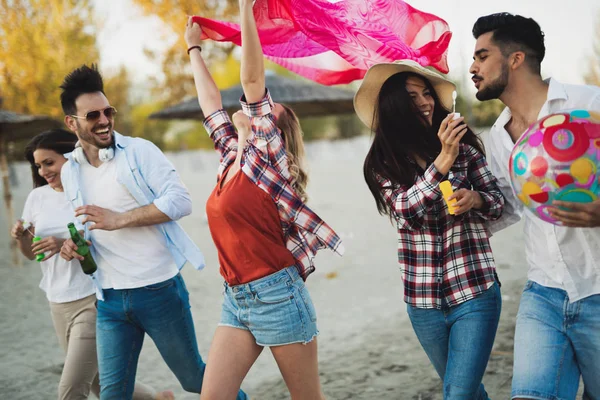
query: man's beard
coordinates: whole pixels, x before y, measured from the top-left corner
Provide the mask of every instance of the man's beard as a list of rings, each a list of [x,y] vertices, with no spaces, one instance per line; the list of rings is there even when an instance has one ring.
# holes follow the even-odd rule
[[[90,144],[100,149],[104,148],[108,148],[112,146],[114,141],[114,134],[111,134],[111,141],[107,143],[98,140],[93,132],[89,132],[84,130],[81,126],[77,120],[77,130],[78,136],[80,140]],[[100,130],[105,128],[109,128],[109,133],[112,129],[112,124],[102,127],[94,127],[93,130]]]
[[[508,84],[508,78],[509,72],[508,68],[506,64],[502,64],[502,71],[500,76],[483,89],[476,93],[476,98],[480,101],[485,101],[494,99],[498,99],[502,95]]]

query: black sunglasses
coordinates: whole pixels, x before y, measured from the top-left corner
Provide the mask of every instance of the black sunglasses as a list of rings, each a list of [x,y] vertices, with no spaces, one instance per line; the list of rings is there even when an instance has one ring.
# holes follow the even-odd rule
[[[95,121],[99,119],[102,113],[109,119],[113,119],[117,112],[116,108],[115,108],[111,106],[102,110],[98,110],[89,112],[84,115],[86,116],[69,115],[72,117],[79,119],[85,119],[86,121],[91,122]]]

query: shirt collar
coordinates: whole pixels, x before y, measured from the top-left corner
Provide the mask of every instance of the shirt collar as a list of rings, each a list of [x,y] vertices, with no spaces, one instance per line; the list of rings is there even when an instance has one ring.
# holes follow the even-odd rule
[[[547,99],[547,103],[556,100],[567,100],[568,96],[564,85],[557,80],[553,78],[549,78],[544,81],[549,84],[549,86]]]
[[[115,147],[123,148],[127,146],[129,143],[128,137],[124,136],[120,134],[116,131],[114,131],[114,141]]]

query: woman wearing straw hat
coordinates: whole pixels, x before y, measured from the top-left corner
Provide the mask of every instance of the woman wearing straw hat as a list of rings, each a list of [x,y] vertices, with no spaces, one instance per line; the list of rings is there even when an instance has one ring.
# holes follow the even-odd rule
[[[485,221],[499,218],[503,210],[504,199],[485,161],[481,142],[458,115],[450,113],[455,85],[443,76],[412,61],[374,65],[369,69],[355,97],[355,109],[359,117],[374,133],[374,140],[364,163],[364,173],[367,184],[375,199],[378,211],[396,220],[398,235],[398,256],[404,283],[404,298],[413,328],[422,346],[443,382],[444,399],[488,399],[487,394],[481,382],[493,344],[501,310],[501,296]],[[443,195],[439,185],[448,180],[455,193]]]

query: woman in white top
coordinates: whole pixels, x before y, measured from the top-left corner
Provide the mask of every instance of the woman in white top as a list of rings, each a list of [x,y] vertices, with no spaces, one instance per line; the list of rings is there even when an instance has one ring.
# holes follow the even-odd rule
[[[73,151],[77,137],[69,132],[59,129],[45,132],[34,137],[26,147],[25,156],[31,165],[34,188],[30,193],[26,201],[21,219],[14,224],[11,233],[23,255],[33,261],[39,253],[45,255],[40,262],[42,277],[40,288],[45,291],[50,307],[53,322],[61,347],[67,352],[58,392],[58,399],[86,399],[91,391],[99,398],[98,368],[96,350],[96,322],[95,293],[91,279],[84,274],[78,260],[67,261],[56,255],[60,250],[62,244],[69,236],[67,224],[74,221],[74,211],[64,195],[60,174],[63,164],[67,161],[63,154]],[[136,384],[133,398],[137,400],[158,399],[174,399],[171,391],[157,392],[144,384]],[[33,236],[42,237],[40,241],[32,243]]]

